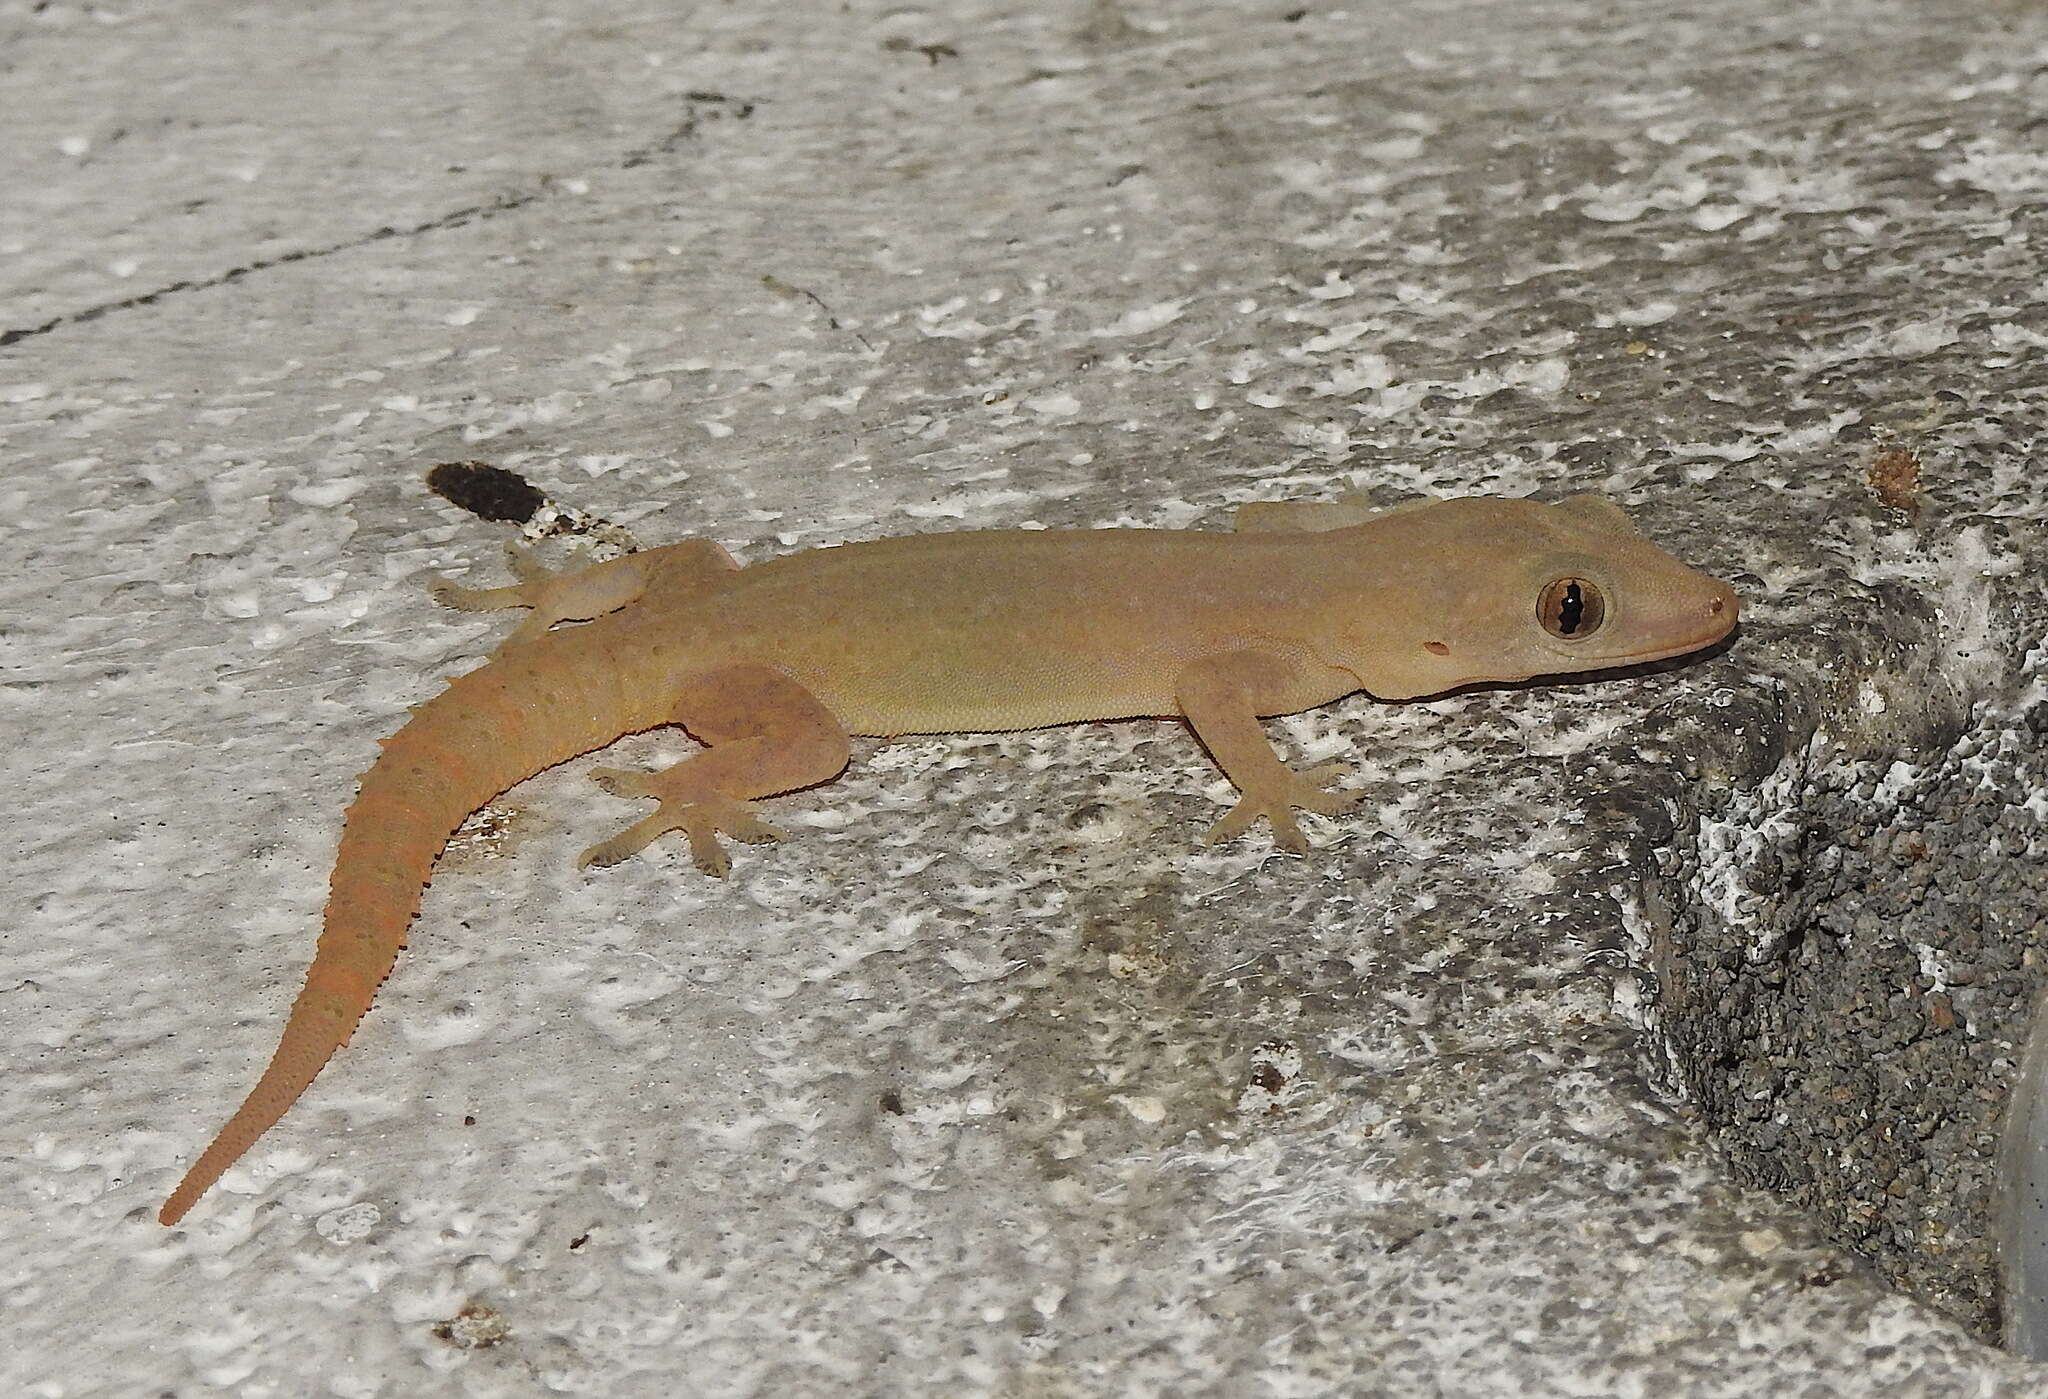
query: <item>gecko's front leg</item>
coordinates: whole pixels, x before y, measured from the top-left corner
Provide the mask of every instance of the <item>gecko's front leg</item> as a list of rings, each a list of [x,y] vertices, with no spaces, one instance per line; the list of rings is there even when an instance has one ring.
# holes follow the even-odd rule
[[[1358,802],[1359,793],[1328,790],[1323,784],[1343,771],[1339,764],[1297,772],[1280,761],[1264,733],[1258,715],[1294,710],[1306,679],[1304,664],[1267,651],[1238,650],[1200,658],[1185,667],[1176,680],[1176,701],[1206,749],[1243,796],[1209,831],[1210,843],[1232,838],[1262,816],[1270,823],[1277,846],[1293,852],[1306,852],[1307,845],[1293,813],[1298,808],[1332,816]],[[1356,685],[1340,679],[1322,686],[1325,700]]]

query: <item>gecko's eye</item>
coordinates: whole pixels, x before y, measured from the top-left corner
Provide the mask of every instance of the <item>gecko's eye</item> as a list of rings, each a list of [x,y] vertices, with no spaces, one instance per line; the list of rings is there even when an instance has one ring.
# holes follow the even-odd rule
[[[1605,612],[1604,596],[1596,584],[1583,578],[1565,577],[1554,581],[1544,588],[1538,599],[1537,612],[1540,623],[1549,634],[1568,641],[1580,640],[1598,631],[1604,622]]]

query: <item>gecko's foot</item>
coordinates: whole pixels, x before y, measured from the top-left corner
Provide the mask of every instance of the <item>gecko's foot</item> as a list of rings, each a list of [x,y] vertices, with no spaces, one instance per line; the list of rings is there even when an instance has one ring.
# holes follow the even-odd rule
[[[543,567],[530,551],[516,544],[509,544],[508,554],[512,570],[521,582],[508,586],[484,588],[467,587],[442,574],[429,578],[426,585],[429,595],[439,604],[467,612],[527,608],[535,611],[492,650],[494,658],[513,646],[543,636],[563,615],[550,606],[552,590],[558,575]]]
[[[579,867],[611,866],[640,851],[660,836],[674,830],[682,830],[688,839],[694,863],[705,873],[723,878],[731,863],[718,837],[722,835],[749,844],[785,839],[785,833],[757,819],[752,805],[714,792],[677,796],[663,775],[600,767],[592,772],[592,778],[614,796],[658,799],[659,810],[613,837],[582,852]]]
[[[495,588],[474,588],[466,586],[445,575],[434,575],[427,580],[426,588],[431,598],[441,605],[465,611],[481,611],[532,606],[528,589],[522,584]]]
[[[507,544],[508,561],[519,582],[510,586],[483,588],[466,586],[445,575],[433,575],[425,583],[429,594],[438,603],[461,610],[477,611],[538,606],[548,585],[564,575],[546,568],[530,550],[516,543]]]
[[[1322,784],[1341,775],[1345,768],[1339,763],[1300,772],[1290,772],[1288,785],[1279,793],[1246,793],[1232,809],[1211,827],[1205,839],[1211,844],[1234,838],[1263,816],[1270,824],[1276,846],[1294,853],[1306,853],[1308,846],[1293,813],[1296,808],[1334,816],[1354,806],[1362,797],[1363,793],[1326,789]]]

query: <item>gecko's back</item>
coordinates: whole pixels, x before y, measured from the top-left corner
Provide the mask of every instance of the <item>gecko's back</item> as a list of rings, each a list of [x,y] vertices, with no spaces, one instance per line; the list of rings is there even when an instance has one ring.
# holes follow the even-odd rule
[[[971,732],[1037,727],[1083,720],[1176,713],[1172,680],[1187,660],[1256,629],[1305,631],[1325,608],[1326,591],[1313,562],[1322,543],[1308,537],[1149,530],[973,531],[901,537],[804,552],[751,565],[675,619],[719,658],[758,660],[781,667],[822,700],[852,733]]]

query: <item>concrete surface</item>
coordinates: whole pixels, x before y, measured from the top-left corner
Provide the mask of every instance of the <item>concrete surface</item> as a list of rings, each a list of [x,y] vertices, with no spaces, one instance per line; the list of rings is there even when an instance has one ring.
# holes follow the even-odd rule
[[[12,847],[0,873],[0,1294],[7,1393],[33,1395],[1986,1395],[2044,1393],[2039,1371],[1993,1350],[1986,1161],[2038,957],[2034,727],[2042,662],[2040,425],[2048,14],[2023,4],[1572,4],[857,6],[0,4],[0,512],[14,543],[0,594]],[[1365,808],[1312,826],[1310,859],[1197,843],[1225,788],[1169,722],[862,745],[844,781],[776,804],[797,838],[704,881],[674,849],[586,878],[572,856],[629,815],[572,764],[513,792],[443,862],[408,952],[356,1040],[280,1127],[175,1231],[153,1222],[162,1195],[261,1066],[310,951],[340,813],[378,738],[495,635],[492,623],[428,603],[429,570],[499,577],[502,535],[425,491],[428,466],[468,458],[503,464],[647,543],[705,534],[747,555],[908,530],[1015,524],[1221,526],[1238,500],[1420,492],[1611,493],[1660,541],[1743,590],[1746,628],[1732,651],[1654,674],[1389,707],[1360,698],[1272,726],[1299,754],[1354,762]],[[607,761],[681,751],[650,737]]]

